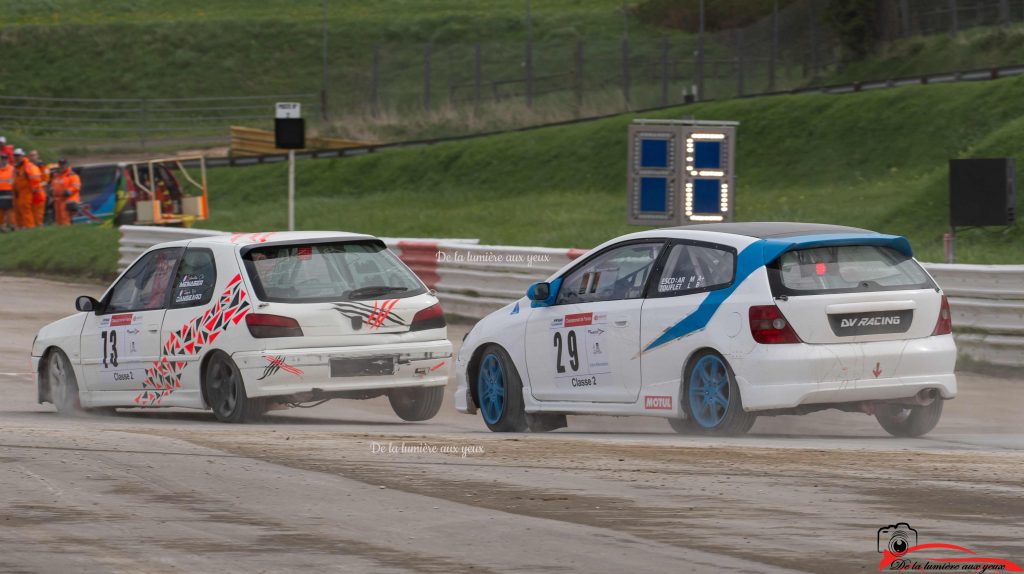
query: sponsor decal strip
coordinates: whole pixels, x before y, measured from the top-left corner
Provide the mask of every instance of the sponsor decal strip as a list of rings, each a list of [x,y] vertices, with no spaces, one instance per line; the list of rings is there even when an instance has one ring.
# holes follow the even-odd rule
[[[673,409],[671,396],[644,396],[644,408],[650,410],[671,410]]]
[[[213,307],[209,307],[201,316],[195,317],[169,336],[163,348],[162,357],[153,363],[153,367],[146,370],[146,378],[142,386],[146,389],[134,398],[133,403],[142,406],[158,406],[168,396],[181,387],[181,378],[186,362],[179,360],[175,360],[175,356],[198,355],[205,346],[211,343],[233,325],[238,324],[252,309],[239,273],[235,275]]]

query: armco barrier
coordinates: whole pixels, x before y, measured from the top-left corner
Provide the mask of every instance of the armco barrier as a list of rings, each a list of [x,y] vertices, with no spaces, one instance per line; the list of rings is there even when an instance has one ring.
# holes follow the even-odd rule
[[[577,249],[478,245],[478,240],[393,238],[382,238],[438,295],[447,314],[475,320],[523,296],[529,284],[544,279],[585,252]],[[957,342],[962,355],[977,361],[1007,366],[1024,366],[1024,265],[953,265],[924,263],[949,297]],[[120,264],[122,269],[147,248],[159,242],[225,233],[221,231],[133,226],[123,226],[120,244]]]
[[[980,362],[1015,367],[1024,366],[1024,265],[924,264],[949,298],[953,319],[954,331],[961,355]]]

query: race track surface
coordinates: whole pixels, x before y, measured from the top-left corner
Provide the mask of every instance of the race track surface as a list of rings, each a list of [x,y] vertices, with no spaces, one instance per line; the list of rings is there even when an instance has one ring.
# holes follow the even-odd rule
[[[962,545],[981,554],[1024,563],[1024,381],[959,372],[961,395],[949,403],[937,429],[923,439],[891,439],[870,416],[832,411],[805,416],[760,419],[746,438],[722,439],[675,435],[660,418],[569,417],[569,428],[546,434],[501,435],[489,433],[478,416],[460,415],[451,406],[453,382],[439,417],[426,423],[402,423],[385,400],[333,401],[315,409],[275,411],[260,423],[238,426],[218,424],[208,412],[180,410],[124,410],[113,416],[60,417],[49,404],[36,405],[28,358],[31,340],[41,325],[72,312],[74,295],[98,295],[103,287],[0,276],[0,572],[440,572],[877,572],[876,531],[902,521],[917,529],[921,541]],[[448,334],[457,345],[468,327],[456,324]]]

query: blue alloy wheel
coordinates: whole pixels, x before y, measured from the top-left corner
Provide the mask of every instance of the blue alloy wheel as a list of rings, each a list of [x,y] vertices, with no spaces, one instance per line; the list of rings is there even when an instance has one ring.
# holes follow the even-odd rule
[[[497,354],[493,353],[487,353],[481,362],[478,379],[478,390],[481,413],[486,423],[490,425],[496,425],[502,417],[505,409],[506,379],[501,362]]]
[[[723,421],[729,408],[730,400],[729,378],[726,366],[721,358],[716,355],[706,355],[698,360],[690,375],[688,395],[689,403],[693,418],[702,427],[708,429],[716,427]]]

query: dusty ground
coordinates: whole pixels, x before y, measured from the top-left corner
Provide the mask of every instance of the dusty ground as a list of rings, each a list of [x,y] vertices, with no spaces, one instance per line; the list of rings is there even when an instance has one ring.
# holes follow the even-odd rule
[[[47,405],[37,405],[28,370],[28,349],[38,326],[71,312],[75,294],[98,294],[103,288],[0,276],[0,572],[539,572],[851,572],[877,571],[876,530],[903,521],[918,529],[921,542],[947,542],[1024,564],[1024,423],[1024,381],[960,373],[961,396],[948,404],[941,425],[925,439],[890,439],[870,416],[834,412],[759,420],[750,436],[731,440],[675,436],[662,419],[570,418],[568,429],[542,435],[498,435],[487,432],[479,418],[457,414],[447,402],[436,420],[417,424],[399,422],[384,399],[332,402],[314,409],[276,412],[259,425],[231,426],[216,423],[209,413],[180,410],[124,411],[113,417],[61,418]],[[456,325],[449,334],[458,343],[466,327]]]

